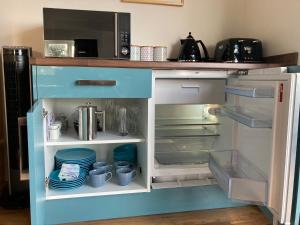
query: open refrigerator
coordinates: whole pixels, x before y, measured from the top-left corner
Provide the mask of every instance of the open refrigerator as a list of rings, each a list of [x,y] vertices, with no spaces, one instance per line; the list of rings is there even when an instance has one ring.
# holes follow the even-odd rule
[[[291,224],[295,206],[298,200],[293,197],[297,191],[294,178],[299,174],[295,169],[297,148],[300,90],[299,75],[286,73],[286,68],[276,68],[272,69],[246,71],[246,75],[239,75],[232,71],[154,71],[153,94],[153,106],[152,110],[155,120],[152,134],[155,138],[152,155],[152,188],[157,189],[218,184],[230,199],[266,206],[272,213],[275,221],[285,224]]]

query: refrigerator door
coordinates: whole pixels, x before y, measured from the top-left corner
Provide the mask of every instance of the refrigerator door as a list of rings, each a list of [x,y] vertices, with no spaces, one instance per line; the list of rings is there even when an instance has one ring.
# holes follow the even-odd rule
[[[299,118],[300,112],[300,73],[291,75],[296,77],[294,95],[295,95],[294,102],[293,113],[293,117],[291,118],[292,122],[291,143],[291,148],[289,173],[287,179],[288,185],[287,185],[285,201],[285,205],[283,205],[282,220],[280,221],[296,225],[300,224],[300,176],[299,170],[300,172],[300,159],[299,144],[300,139],[298,131],[300,124]]]
[[[246,76],[242,76],[238,78],[228,79],[228,85],[225,89],[227,102],[225,106],[224,115],[235,121],[234,138],[235,148],[237,153],[226,154],[227,156],[220,156],[211,154],[211,159],[210,168],[215,175],[221,175],[218,181],[221,187],[228,193],[228,197],[234,199],[243,200],[260,204],[267,206],[272,213],[275,220],[283,224],[298,224],[295,218],[292,222],[292,213],[296,155],[298,131],[299,109],[299,76],[296,74],[287,74],[275,69],[267,70],[252,71]],[[242,191],[243,183],[245,187],[252,186],[251,191]],[[297,204],[297,199],[295,199],[293,204]],[[229,155],[239,155],[233,157]]]

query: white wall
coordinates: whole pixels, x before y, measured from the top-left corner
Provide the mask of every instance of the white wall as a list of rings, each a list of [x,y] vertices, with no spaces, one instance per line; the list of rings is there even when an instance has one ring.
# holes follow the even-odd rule
[[[296,51],[300,52],[300,4],[300,0],[252,0],[248,1],[246,0],[245,3],[245,25],[241,31],[245,36],[256,37],[263,40],[265,55],[272,55]]]
[[[132,43],[143,45],[164,45],[168,46],[170,51],[173,46],[172,55],[176,56],[178,51],[179,39],[185,37],[189,31],[192,31],[195,38],[202,39],[212,52],[217,41],[224,38],[237,36],[244,37],[255,37],[263,40],[264,45],[265,55],[269,55],[289,52],[294,51],[300,51],[300,29],[298,29],[300,17],[300,0],[294,0],[193,0],[185,0],[185,7],[172,7],[166,6],[123,3],[119,0],[25,0],[0,0],[0,46],[7,45],[23,45],[32,46],[35,52],[42,52],[42,7],[51,7],[94,10],[123,11],[132,13]]]
[[[21,0],[0,0],[1,3],[0,12],[1,17],[0,22],[0,46],[12,44],[32,46],[34,51],[38,52],[42,52],[42,7],[48,7],[112,11],[122,11],[132,13],[132,44],[147,45],[162,45],[167,46],[170,51],[173,46],[172,55],[176,57],[178,50],[179,39],[186,37],[190,30],[196,39],[202,39],[212,52],[217,41],[235,34],[236,30],[236,24],[240,25],[242,22],[239,15],[243,4],[243,0],[185,0],[184,7],[176,7],[126,3],[122,3],[121,0]]]

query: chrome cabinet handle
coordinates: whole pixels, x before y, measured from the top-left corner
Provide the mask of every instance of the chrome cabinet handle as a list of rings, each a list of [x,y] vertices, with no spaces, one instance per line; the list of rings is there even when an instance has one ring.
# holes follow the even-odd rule
[[[75,84],[79,86],[116,86],[116,81],[114,80],[78,80],[74,82],[76,83]]]

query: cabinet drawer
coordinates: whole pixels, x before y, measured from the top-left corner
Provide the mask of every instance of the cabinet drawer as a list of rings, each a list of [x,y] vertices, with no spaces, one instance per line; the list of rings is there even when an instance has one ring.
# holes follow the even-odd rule
[[[155,94],[156,98],[155,103],[158,104],[223,104],[225,100],[224,90],[225,86],[225,80],[221,80],[193,79],[156,79],[155,86]]]
[[[43,66],[33,67],[33,75],[36,76],[36,83],[35,96],[40,99],[43,98],[147,98],[151,97],[151,90],[152,72],[148,69],[134,69],[112,68],[80,67],[65,67]]]

